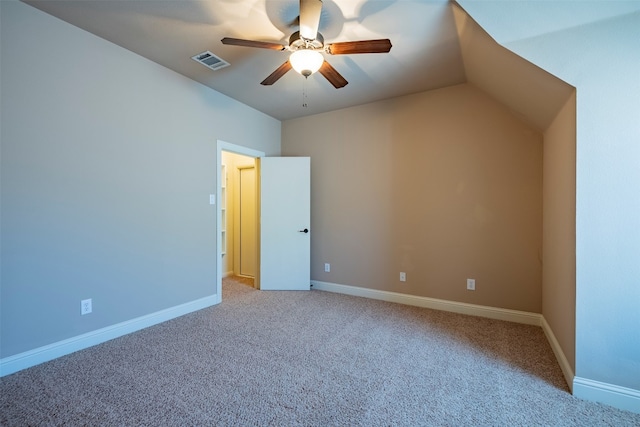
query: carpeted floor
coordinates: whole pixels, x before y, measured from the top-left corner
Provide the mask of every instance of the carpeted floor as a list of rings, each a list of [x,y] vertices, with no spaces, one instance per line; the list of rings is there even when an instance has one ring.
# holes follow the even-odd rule
[[[323,292],[259,292],[246,281],[226,279],[223,284],[223,303],[0,379],[0,424],[4,426],[77,425],[102,426],[549,426],[640,426],[640,415],[573,398],[541,328]]]

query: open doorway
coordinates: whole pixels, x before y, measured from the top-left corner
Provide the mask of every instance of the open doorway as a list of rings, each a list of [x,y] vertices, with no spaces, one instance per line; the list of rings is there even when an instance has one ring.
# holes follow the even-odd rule
[[[252,283],[254,287],[259,288],[259,262],[260,256],[258,236],[259,232],[258,221],[259,203],[257,179],[258,173],[256,159],[265,155],[266,153],[222,141],[217,141],[217,169],[219,173],[217,189],[217,266],[216,291],[218,302],[222,301],[222,278],[231,275],[241,277]]]
[[[221,225],[222,245],[221,261],[223,269],[223,277],[238,276],[247,279],[246,283],[253,283],[257,273],[257,188],[256,158],[230,152],[223,151],[221,171],[222,175],[221,212],[222,221]]]

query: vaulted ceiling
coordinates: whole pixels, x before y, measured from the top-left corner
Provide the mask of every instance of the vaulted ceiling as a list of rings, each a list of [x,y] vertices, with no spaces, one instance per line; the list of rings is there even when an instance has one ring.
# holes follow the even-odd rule
[[[288,52],[224,45],[219,41],[225,36],[287,44],[290,34],[297,30],[296,19],[299,12],[299,0],[266,1],[262,0],[156,0],[134,1],[86,0],[23,0],[28,4],[147,58],[280,120],[319,113],[389,98],[469,82],[481,88],[538,129],[544,131],[573,88],[496,43],[465,11],[458,3],[447,0],[380,1],[348,0],[324,0],[319,29],[327,42],[389,38],[394,46],[387,54],[325,55],[326,59],[350,82],[345,88],[336,89],[318,73],[306,79],[292,70],[270,87],[258,84],[288,58]],[[205,51],[210,51],[230,63],[228,67],[213,71],[194,61],[190,57]],[[513,29],[509,34],[515,37],[528,36],[534,33],[517,33]]]

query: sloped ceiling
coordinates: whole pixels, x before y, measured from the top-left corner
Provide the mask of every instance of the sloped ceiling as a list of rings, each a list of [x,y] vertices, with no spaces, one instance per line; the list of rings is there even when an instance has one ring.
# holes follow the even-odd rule
[[[289,58],[286,52],[221,45],[220,39],[226,36],[274,42],[286,44],[290,34],[297,29],[295,22],[300,0],[184,0],[178,1],[156,0],[133,1],[89,0],[22,0],[33,6],[162,65],[280,120],[284,120],[468,82],[485,91],[539,130],[545,130],[573,89],[565,83],[498,44],[492,37],[496,32],[503,40],[512,40],[587,22],[640,7],[637,2],[624,2],[614,9],[598,6],[579,13],[571,13],[584,8],[575,5],[551,6],[551,4],[576,2],[548,2],[500,1],[388,0],[324,0],[320,29],[327,42],[381,38],[390,38],[394,48],[387,54],[324,56],[350,83],[337,91],[319,74],[306,79],[291,71],[272,86],[262,86],[258,83]],[[512,8],[517,6],[539,17],[539,9],[550,8],[559,15],[531,26],[527,20],[515,23],[511,19],[499,20],[495,16],[512,16]],[[213,72],[190,59],[208,49],[233,65]],[[493,31],[491,37],[466,11],[481,15]]]
[[[578,1],[502,0],[458,0],[459,4],[496,40],[501,44],[506,45],[512,42],[537,37],[545,34],[562,31],[576,27],[633,13],[640,12],[640,1],[634,0],[604,0]]]
[[[457,0],[458,8],[455,13],[468,82],[478,86],[523,117],[540,130],[545,130],[574,88],[512,52],[509,48],[524,40],[532,39],[546,34],[570,30],[593,23],[640,12],[640,1],[601,0],[589,1],[550,1],[528,0],[509,1],[499,0]]]
[[[573,87],[496,43],[460,6],[454,6],[454,12],[467,79],[471,83],[488,93],[537,129],[543,131],[549,126],[574,89]]]
[[[320,31],[328,42],[389,38],[394,46],[389,54],[325,55],[326,59],[350,82],[347,86],[336,91],[319,73],[306,79],[292,70],[272,86],[261,86],[261,81],[289,58],[287,52],[223,45],[220,41],[224,36],[288,44],[289,35],[298,29],[295,23],[299,9],[299,0],[182,0],[178,1],[156,0],[131,1],[91,0],[23,0],[28,4],[123,47],[281,120],[328,111],[383,99],[462,83],[466,81],[451,4],[446,0],[377,1],[351,0],[324,0]],[[208,50],[232,64],[228,67],[214,72],[191,60],[192,56]]]

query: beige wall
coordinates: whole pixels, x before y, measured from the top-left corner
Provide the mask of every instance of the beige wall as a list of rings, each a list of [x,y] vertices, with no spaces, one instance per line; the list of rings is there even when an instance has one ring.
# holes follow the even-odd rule
[[[541,312],[542,190],[542,135],[516,118],[501,105],[470,84],[452,87],[283,122],[282,154],[286,156],[311,156],[312,175],[312,279],[328,282],[526,311]],[[477,291],[466,291],[466,278],[475,278]],[[398,282],[399,271],[407,272],[407,283]],[[331,262],[331,273],[323,272],[324,262]]]
[[[576,100],[575,91],[544,134],[543,179],[543,260],[544,264],[542,285],[543,303],[543,314],[558,341],[571,368],[575,373],[575,346],[576,254]]]

